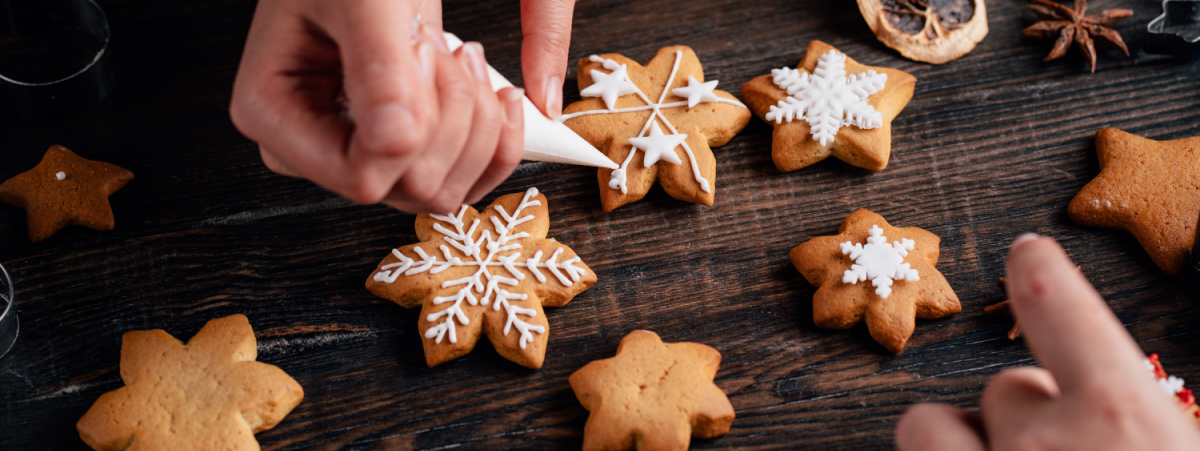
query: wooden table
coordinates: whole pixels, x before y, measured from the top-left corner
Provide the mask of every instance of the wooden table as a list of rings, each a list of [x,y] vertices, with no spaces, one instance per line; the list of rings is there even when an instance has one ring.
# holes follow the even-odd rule
[[[576,7],[571,59],[612,51],[646,62],[661,45],[686,44],[697,50],[708,76],[729,91],[772,68],[796,65],[811,39],[826,40],[863,63],[904,69],[919,78],[914,99],[896,121],[892,161],[886,170],[874,174],[833,160],[783,175],[770,160],[770,126],[756,119],[728,145],[718,149],[717,198],[712,208],[675,201],[656,188],[646,199],[605,215],[600,210],[594,169],[527,162],[490,197],[540,186],[553,211],[550,235],[573,247],[599,276],[600,282],[565,307],[547,309],[552,334],[544,368],[535,371],[507,362],[484,342],[467,357],[427,369],[416,328],[418,313],[377,298],[363,288],[364,279],[391,248],[415,242],[412,216],[377,206],[356,206],[305,181],[276,176],[261,165],[255,145],[238,134],[227,117],[230,89],[255,2],[242,0],[108,0],[120,77],[118,90],[96,110],[51,124],[30,125],[9,120],[0,125],[0,180],[34,166],[50,143],[66,144],[86,157],[115,163],[136,172],[136,179],[111,198],[118,225],[111,233],[71,227],[39,245],[26,241],[23,211],[0,206],[0,259],[15,277],[22,333],[13,351],[0,361],[0,449],[83,449],[73,425],[100,394],[122,386],[117,366],[122,332],[160,327],[185,340],[211,319],[241,312],[250,317],[259,341],[259,360],[280,366],[303,385],[307,397],[277,428],[257,435],[264,449],[577,448],[587,415],[567,384],[567,376],[591,360],[613,356],[620,338],[633,329],[652,329],[668,341],[694,341],[714,346],[724,357],[717,379],[738,412],[732,428],[723,438],[693,441],[694,448],[889,448],[897,419],[912,402],[937,401],[974,409],[986,380],[1002,369],[1035,363],[1022,342],[1005,339],[1009,320],[984,314],[982,308],[1005,298],[996,285],[1011,238],[1030,230],[1058,238],[1147,352],[1158,352],[1170,372],[1200,384],[1200,310],[1194,306],[1196,285],[1161,273],[1129,233],[1076,226],[1065,215],[1068,200],[1098,172],[1092,136],[1110,125],[1158,140],[1200,135],[1200,67],[1140,53],[1146,23],[1159,13],[1151,1],[1093,0],[1093,8],[1126,7],[1137,13],[1118,27],[1135,54],[1103,53],[1093,76],[1076,49],[1060,61],[1042,63],[1052,44],[1020,35],[1035,19],[1020,0],[990,1],[990,34],[972,54],[942,67],[911,62],[876,41],[852,1],[586,1]],[[920,321],[905,353],[894,357],[870,339],[864,327],[843,331],[816,329],[811,318],[812,289],[787,262],[788,249],[814,236],[834,234],[843,217],[861,206],[879,212],[895,225],[921,227],[942,236],[940,268],[962,300],[963,313],[942,320]],[[476,6],[465,0],[446,4],[446,28],[485,45],[492,64],[519,81],[519,8],[515,0]],[[578,100],[572,64],[566,99]]]

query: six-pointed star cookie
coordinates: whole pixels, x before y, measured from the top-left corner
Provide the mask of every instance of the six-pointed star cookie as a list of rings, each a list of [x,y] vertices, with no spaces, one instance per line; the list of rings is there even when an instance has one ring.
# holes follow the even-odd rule
[[[665,343],[653,332],[637,330],[622,339],[615,357],[591,362],[570,376],[569,382],[581,404],[590,412],[585,428],[583,450],[611,450],[636,449],[644,451],[669,450],[687,450],[691,436],[710,438],[722,435],[729,430],[735,415],[733,408],[725,394],[713,381],[721,360],[721,354],[711,347],[696,343]]]
[[[891,123],[913,96],[916,78],[900,70],[862,65],[823,42],[814,40],[810,44],[797,73],[787,68],[777,69],[775,74],[759,76],[742,86],[742,96],[757,116],[774,125],[772,157],[779,171],[788,172],[803,168],[832,156],[852,165],[875,171],[885,169],[890,157],[892,132]],[[777,120],[771,109],[785,107]],[[793,92],[777,84],[775,79],[777,75]],[[886,75],[886,82],[882,83],[880,75]],[[860,126],[874,126],[868,129]]]
[[[1096,132],[1096,146],[1101,172],[1076,195],[1067,208],[1072,220],[1083,225],[1123,229],[1132,233],[1149,254],[1156,265],[1168,274],[1177,274],[1183,267],[1195,240],[1197,221],[1200,214],[1200,136],[1170,141],[1156,141],[1107,127]]]
[[[692,49],[683,46],[661,48],[655,57],[644,67],[629,59],[617,54],[595,55],[580,61],[578,81],[583,99],[568,106],[559,119],[619,165],[619,169],[600,169],[598,175],[603,210],[607,212],[643,198],[657,180],[673,198],[711,206],[714,199],[715,160],[711,148],[724,145],[747,124],[751,115],[750,111],[731,94],[715,89],[716,81],[705,82],[701,64]]]
[[[818,328],[847,329],[864,320],[872,337],[893,353],[900,353],[915,329],[915,318],[930,319],[945,317],[962,311],[959,300],[941,273],[935,268],[939,255],[940,237],[917,227],[900,228],[892,227],[879,215],[864,209],[859,209],[844,220],[836,236],[817,237],[792,249],[788,257],[811,285],[818,287],[813,299],[813,318]]]
[[[549,226],[547,200],[535,187],[525,192],[502,196],[480,213],[465,204],[456,214],[443,216],[423,214],[416,219],[416,233],[421,242],[396,249],[381,262],[365,284],[372,293],[408,308],[422,308],[419,323],[427,364],[433,366],[469,353],[481,334],[486,334],[499,354],[512,361],[531,368],[540,368],[544,360],[549,327],[542,306],[561,307],[596,282],[596,276],[569,247],[546,237]]]
[[[33,242],[40,242],[66,226],[73,224],[99,230],[112,230],[115,224],[108,197],[133,179],[133,173],[115,165],[81,158],[65,147],[55,145],[50,147],[41,161],[37,166],[0,184],[0,200],[26,210],[28,226],[28,237]]]
[[[253,331],[245,315],[235,315],[209,321],[186,345],[160,329],[125,333],[122,340],[120,374],[126,386],[102,395],[76,424],[83,441],[96,450],[188,450],[259,449],[253,434],[274,427],[303,399],[303,392],[298,383],[276,366],[256,361],[257,347]]]

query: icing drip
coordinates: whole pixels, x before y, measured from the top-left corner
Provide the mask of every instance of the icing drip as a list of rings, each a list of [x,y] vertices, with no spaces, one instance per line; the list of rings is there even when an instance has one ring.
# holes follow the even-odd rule
[[[60,171],[56,173],[55,178],[60,181],[65,180],[67,176],[66,172]]]
[[[660,160],[678,164],[683,163],[673,149],[682,146],[692,168],[693,176],[704,192],[711,193],[711,183],[701,175],[693,152],[686,142],[687,134],[681,134],[662,112],[661,109],[685,107],[690,108],[702,103],[723,103],[746,107],[738,101],[719,97],[713,91],[717,85],[717,80],[702,83],[689,76],[688,86],[671,90],[682,56],[682,51],[676,51],[672,69],[657,102],[652,102],[628,77],[626,65],[595,55],[589,57],[590,61],[600,63],[609,73],[594,69],[590,72],[594,83],[580,92],[582,97],[601,97],[606,105],[606,109],[584,111],[562,115],[558,120],[562,122],[582,116],[597,114],[616,114],[643,111],[652,111],[638,135],[628,140],[633,147],[618,169],[611,173],[608,185],[611,189],[619,189],[623,193],[627,193],[627,169],[638,149],[644,152],[644,167],[649,167]],[[635,94],[646,104],[632,107],[614,108],[617,98],[627,94]],[[663,103],[668,91],[688,100]],[[659,126],[660,121],[671,134],[665,134]]]

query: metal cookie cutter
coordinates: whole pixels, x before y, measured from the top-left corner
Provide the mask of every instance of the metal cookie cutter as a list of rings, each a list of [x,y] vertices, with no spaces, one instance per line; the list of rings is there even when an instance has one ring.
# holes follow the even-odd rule
[[[1181,59],[1188,60],[1200,59],[1200,0],[1163,0],[1163,7],[1164,13],[1153,20],[1147,26],[1148,34],[1144,49],[1148,53],[1173,55]]]
[[[3,302],[3,306],[0,310],[0,359],[11,349],[18,335],[19,325],[15,306],[14,289],[11,279],[8,273],[2,265],[0,265],[0,302]]]
[[[15,111],[23,119],[34,121],[71,114],[96,105],[108,95],[113,85],[113,71],[109,49],[110,29],[106,15],[94,0],[0,0],[0,109]]]

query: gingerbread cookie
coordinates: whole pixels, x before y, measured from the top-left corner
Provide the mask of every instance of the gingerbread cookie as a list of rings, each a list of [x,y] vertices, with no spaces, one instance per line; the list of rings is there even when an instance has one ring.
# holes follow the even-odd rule
[[[938,260],[940,239],[935,235],[917,227],[899,228],[890,226],[883,217],[864,209],[859,209],[844,220],[836,236],[817,237],[792,249],[789,258],[810,284],[818,287],[813,299],[813,318],[818,328],[847,329],[864,320],[872,337],[890,351],[899,354],[915,329],[915,318],[932,319],[945,317],[962,311],[959,300],[944,277],[935,267]]]
[[[822,41],[812,41],[798,69],[782,68],[773,70],[771,75],[759,76],[741,87],[742,96],[757,116],[774,125],[772,157],[779,171],[788,172],[803,168],[832,156],[852,165],[878,172],[886,167],[890,157],[892,130],[891,123],[913,96],[916,78],[900,70],[862,65]]]
[[[710,346],[694,343],[663,343],[657,334],[638,329],[622,339],[615,357],[591,362],[570,376],[569,382],[581,404],[590,412],[585,428],[583,450],[686,450],[692,437],[713,438],[725,434],[734,420],[735,412],[726,395],[713,381],[721,360],[721,354]]]
[[[705,82],[701,64],[691,48],[683,46],[661,48],[655,57],[644,67],[618,54],[594,55],[580,61],[578,81],[583,99],[568,106],[559,119],[619,165],[619,169],[600,169],[598,175],[603,210],[607,212],[643,198],[657,180],[671,197],[685,201],[711,206],[714,198],[715,160],[711,148],[724,145],[748,123],[751,112],[731,94],[716,89],[717,80]]]
[[[1123,229],[1132,233],[1146,250],[1157,266],[1172,276],[1181,271],[1194,244],[1200,208],[1200,136],[1170,141],[1155,141],[1115,129],[1107,128],[1097,131],[1096,146],[1101,172],[1076,195],[1067,208],[1072,220],[1083,225]]]
[[[1179,408],[1193,421],[1200,425],[1200,406],[1198,406],[1193,391],[1185,387],[1185,381],[1181,378],[1167,374],[1162,366],[1156,353],[1148,356],[1147,360],[1145,361],[1147,369],[1153,373],[1160,388],[1165,394],[1174,398]]]
[[[548,324],[542,306],[561,307],[596,282],[596,276],[569,247],[546,237],[549,226],[547,199],[534,187],[526,192],[501,196],[481,213],[466,205],[455,215],[419,215],[416,222],[416,233],[421,242],[392,250],[367,280],[366,286],[372,293],[408,308],[421,308],[419,326],[427,364],[433,366],[469,353],[482,333],[486,334],[500,355],[525,367],[540,368],[544,359],[548,337]]]
[[[116,224],[107,198],[133,179],[133,173],[116,165],[84,159],[62,146],[55,145],[50,147],[41,161],[37,166],[0,184],[0,201],[13,205],[27,211],[28,237],[33,242],[40,242],[68,225],[77,225],[99,230],[112,230]]]
[[[297,382],[277,367],[256,361],[257,347],[253,331],[245,315],[235,315],[209,321],[186,345],[162,330],[134,331],[125,333],[122,339],[120,374],[126,386],[102,395],[76,424],[82,440],[96,450],[158,449],[185,450],[259,449],[253,434],[273,428],[303,399],[303,391]]]

